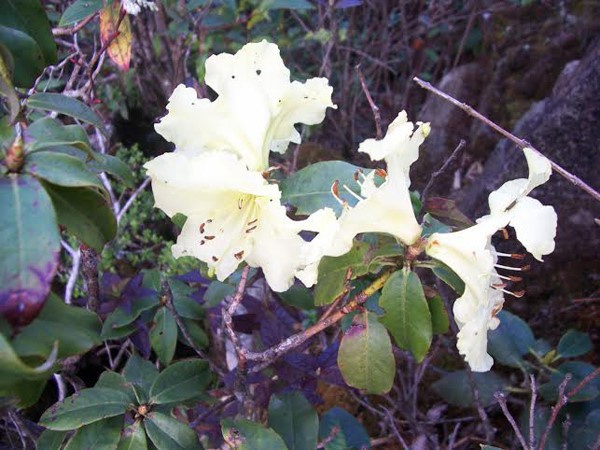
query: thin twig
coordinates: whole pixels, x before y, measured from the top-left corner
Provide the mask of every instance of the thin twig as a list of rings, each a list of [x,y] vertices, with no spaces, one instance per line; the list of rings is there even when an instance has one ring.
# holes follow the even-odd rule
[[[529,450],[524,438],[514,418],[508,409],[505,395],[501,392],[497,392],[494,396],[498,402],[505,416],[511,425],[521,445],[524,450]]]
[[[376,129],[376,139],[380,141],[383,137],[383,134],[381,122],[381,117],[379,108],[374,102],[367,87],[365,79],[363,74],[360,68],[360,64],[355,66],[355,70],[359,78],[362,89],[366,96],[369,104],[373,113]]]
[[[80,246],[82,266],[82,273],[84,278],[88,296],[87,305],[87,309],[94,312],[98,312],[100,300],[98,276],[98,257],[95,250],[83,244]]]
[[[53,36],[57,36],[72,35],[76,33],[91,21],[97,14],[92,14],[77,24],[73,26],[69,27],[63,27],[53,28],[52,31]]]
[[[127,211],[132,205],[135,200],[146,188],[152,179],[148,176],[135,191],[131,195],[123,206],[119,211],[117,215],[116,214],[117,223],[120,223],[124,215]]]
[[[56,373],[52,375],[54,376],[53,377],[57,386],[58,396],[58,401],[63,401],[66,397],[66,386],[64,380],[60,374]]]
[[[421,196],[421,202],[424,206],[426,204],[426,200],[432,187],[433,187],[435,180],[444,173],[451,166],[461,153],[466,144],[465,140],[461,139],[459,143],[450,156],[438,170],[432,174]]]
[[[565,393],[566,387],[568,383],[571,379],[571,374],[567,373],[562,381],[559,386],[558,391],[558,396],[557,400],[555,404],[551,410],[551,415],[547,423],[541,438],[538,449],[542,450],[544,449],[551,430],[554,424],[561,409],[568,401],[568,397]]]
[[[540,151],[535,148],[528,142],[515,136],[484,116],[466,103],[461,102],[440,90],[434,87],[429,83],[418,78],[414,77],[413,79],[418,85],[460,108],[468,114],[484,123],[506,138],[513,142],[522,149],[526,147],[530,148],[539,155],[544,156]],[[575,175],[571,173],[555,162],[548,158],[553,170],[577,187],[586,192],[596,200],[600,202],[600,193],[586,183]]]
[[[206,418],[212,414],[221,410],[229,404],[235,400],[235,396],[231,395],[224,398],[219,400],[219,401],[212,405],[195,419],[189,425],[192,429],[202,422]]]
[[[572,389],[568,392],[567,397],[570,398],[574,396],[590,382],[595,378],[599,376],[600,374],[600,365],[599,367],[589,374],[584,378]]]
[[[394,422],[394,418],[390,411],[384,407],[380,407],[386,412],[387,419],[388,417],[388,422],[390,425],[394,434],[398,441],[402,446],[404,450],[408,450],[409,448],[407,444],[402,437],[399,431]]]
[[[529,414],[529,449],[534,450],[535,448],[535,410],[537,398],[537,386],[534,374],[530,374],[530,378],[531,398]]]
[[[562,425],[562,433],[563,441],[562,450],[568,450],[568,434],[571,424],[572,424],[569,416],[567,413],[567,416],[565,420]]]
[[[323,320],[319,320],[316,324],[301,332],[295,334],[287,338],[283,341],[259,353],[247,351],[245,356],[248,360],[268,363],[262,367],[272,363],[278,358],[289,351],[299,346],[315,335],[339,321],[348,314],[362,306],[371,295],[380,290],[391,275],[391,272],[385,272],[369,286],[356,296],[342,308]],[[252,373],[259,371],[256,366],[251,369]]]
[[[64,300],[66,304],[71,304],[72,300],[73,293],[79,274],[81,259],[81,252],[79,248],[76,250],[72,248],[69,244],[62,240],[61,239],[61,244],[66,251],[68,252],[72,259],[71,270],[66,284],[65,291]]]

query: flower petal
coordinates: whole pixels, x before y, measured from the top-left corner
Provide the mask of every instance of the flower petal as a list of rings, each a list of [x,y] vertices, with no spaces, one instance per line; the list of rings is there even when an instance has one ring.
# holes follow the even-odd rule
[[[542,256],[552,253],[555,247],[555,241],[557,226],[557,215],[553,207],[543,205],[537,200],[529,197],[525,197],[518,201],[516,205],[510,210],[511,216],[510,225],[515,229],[517,239],[521,242],[528,252],[532,254],[537,260],[542,261]]]

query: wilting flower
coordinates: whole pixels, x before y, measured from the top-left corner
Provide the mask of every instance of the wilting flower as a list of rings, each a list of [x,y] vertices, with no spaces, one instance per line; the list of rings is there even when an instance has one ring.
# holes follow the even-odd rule
[[[551,173],[551,168],[548,160],[527,147],[524,151],[529,167],[529,179],[517,179],[508,182],[489,195],[490,214],[479,219],[476,225],[461,231],[450,233],[435,233],[428,238],[426,249],[428,255],[443,262],[455,271],[465,284],[464,294],[454,303],[453,312],[459,328],[457,347],[473,371],[488,371],[494,362],[487,352],[487,332],[496,328],[500,321],[495,317],[502,307],[505,293],[521,296],[522,292],[514,293],[506,290],[504,281],[520,281],[518,277],[498,274],[497,268],[503,271],[521,270],[521,268],[497,264],[498,257],[520,258],[522,255],[508,255],[497,252],[491,244],[492,235],[508,225],[515,227],[517,238],[537,260],[554,250],[554,240],[556,233],[557,217],[553,208],[527,196],[535,187],[547,182]]]
[[[331,101],[332,90],[326,78],[312,78],[303,83],[296,81],[290,83],[290,73],[283,63],[277,45],[264,41],[245,45],[234,55],[225,53],[209,57],[206,63],[206,82],[218,95],[217,100],[197,99],[196,90],[179,85],[174,91],[167,106],[169,112],[155,127],[158,133],[175,144],[177,151],[192,153],[208,150],[220,150],[236,153],[250,170],[263,170],[268,168],[269,151],[284,153],[290,142],[300,143],[300,135],[294,127],[295,123],[316,124],[322,122],[327,107],[335,107]]]
[[[174,257],[193,256],[205,262],[215,272],[218,279],[223,280],[236,270],[241,261],[245,260],[248,265],[262,268],[268,283],[275,291],[283,291],[289,288],[297,271],[301,270],[305,262],[300,257],[305,241],[297,234],[303,230],[319,232],[322,223],[335,222],[335,215],[331,209],[322,209],[303,221],[295,221],[288,218],[285,209],[279,202],[280,192],[277,186],[268,183],[259,172],[249,171],[241,160],[234,154],[220,151],[212,151],[194,155],[176,152],[162,155],[144,165],[153,181],[153,189],[156,205],[171,217],[178,213],[188,216],[181,233],[172,249]]]

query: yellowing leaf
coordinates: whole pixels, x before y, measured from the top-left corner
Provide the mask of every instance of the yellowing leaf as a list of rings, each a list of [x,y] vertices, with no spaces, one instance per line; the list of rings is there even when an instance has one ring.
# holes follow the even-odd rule
[[[112,61],[123,71],[128,71],[131,58],[132,42],[131,25],[128,15],[121,11],[121,5],[120,1],[116,1],[111,4],[103,8],[100,13],[100,31],[102,44],[105,45],[108,43],[107,52]]]

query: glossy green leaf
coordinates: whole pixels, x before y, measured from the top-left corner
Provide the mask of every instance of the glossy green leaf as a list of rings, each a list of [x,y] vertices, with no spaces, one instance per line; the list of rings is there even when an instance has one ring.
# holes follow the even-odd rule
[[[70,430],[107,418],[124,414],[130,402],[129,396],[125,393],[121,391],[107,388],[90,388],[81,391],[52,406],[44,413],[40,419],[40,424],[47,428],[59,431]]]
[[[115,309],[105,320],[102,331],[103,336],[109,335],[111,330],[123,327],[130,324],[138,318],[142,312],[146,311],[158,306],[159,302],[156,295],[150,295],[142,297],[131,299],[131,303],[126,305],[127,307],[119,305]]]
[[[137,421],[122,430],[121,437],[118,445],[117,450],[146,450],[148,447],[146,433],[141,421]]]
[[[307,288],[303,286],[299,285],[295,285],[291,287],[291,288],[284,292],[278,293],[279,297],[281,297],[284,302],[296,308],[304,310],[309,310],[315,308],[312,292]]]
[[[428,299],[428,304],[431,316],[432,332],[435,334],[443,334],[449,331],[449,319],[448,314],[445,307],[444,302],[440,295],[437,293],[432,297]]]
[[[353,416],[342,408],[334,407],[325,413],[321,420],[319,435],[321,442],[333,436],[325,446],[325,450],[341,450],[370,448],[370,440],[368,435],[361,423]]]
[[[12,124],[15,122],[21,110],[20,100],[16,91],[13,85],[12,78],[9,67],[5,59],[6,58],[11,57],[8,50],[4,45],[0,43],[0,96],[6,97],[9,114],[8,122]]]
[[[178,450],[176,449],[188,450],[201,449],[202,447],[199,442],[196,433],[188,426],[171,417],[159,412],[151,412],[146,417],[144,424],[147,433],[153,444],[159,449]]]
[[[266,428],[257,423],[242,419],[237,420],[227,419],[221,420],[222,434],[226,443],[237,450],[286,450],[287,447],[282,438],[274,431],[270,428]]]
[[[408,270],[401,270],[393,273],[386,283],[382,290],[379,304],[385,311],[385,315],[379,320],[392,335],[396,343],[399,347],[410,351],[418,362],[422,361],[430,346],[432,338],[432,321],[428,303],[425,297],[421,283],[416,273]]]
[[[43,184],[50,196],[57,214],[59,223],[65,227],[87,245],[100,252],[108,241],[112,240],[116,234],[117,226],[116,220],[107,198],[101,191],[89,188],[69,188],[48,183]]]
[[[44,59],[41,50],[33,38],[26,33],[20,30],[0,25],[0,43],[10,52],[14,62],[13,82],[15,86],[26,88],[31,86],[42,71],[44,67]]]
[[[64,125],[57,120],[50,117],[44,117],[33,122],[28,129],[29,136],[35,140],[30,149],[31,152],[39,151],[45,149],[51,149],[54,147],[67,146],[75,148],[85,153],[90,159],[95,157],[85,131],[80,125]]]
[[[316,448],[318,439],[319,425],[318,415],[306,398],[298,391],[282,393],[281,395],[272,395],[269,403],[268,414],[268,422],[270,427],[281,436],[290,450],[312,450]]]
[[[70,4],[61,17],[58,25],[61,27],[65,27],[74,24],[99,11],[104,5],[103,0],[77,0]]]
[[[589,336],[587,333],[576,331],[578,330],[568,330],[561,338],[557,347],[558,357],[567,358],[581,356],[587,353],[593,349],[593,345]]]
[[[36,367],[31,367],[23,362],[15,352],[8,341],[3,334],[0,334],[0,396],[10,396],[14,394],[11,388],[20,382],[45,380],[51,373],[57,358],[57,351],[56,346],[52,351],[45,362]]]
[[[498,328],[488,333],[488,353],[500,363],[512,367],[522,367],[524,363],[522,356],[528,353],[530,348],[535,347],[535,338],[529,326],[520,318],[506,311],[501,311],[497,316],[501,323]]]
[[[64,450],[100,449],[113,449],[117,447],[121,434],[121,430],[123,426],[123,417],[111,417],[79,428],[74,435],[69,441]]]
[[[451,269],[447,266],[441,262],[436,260],[429,261],[435,266],[431,269],[435,275],[454,290],[458,295],[462,296],[464,292],[465,287],[464,283],[460,277]]]
[[[12,343],[14,349],[22,356],[30,356],[37,355],[45,358],[50,354],[56,342],[58,343],[58,357],[63,358],[84,353],[102,342],[100,335],[101,324],[97,315],[82,308],[68,305],[56,295],[51,293],[39,316],[16,336]]]
[[[139,356],[134,354],[129,359],[123,371],[123,374],[126,380],[140,386],[149,392],[152,386],[159,374],[158,369],[149,361],[143,359]]]
[[[339,181],[339,196],[353,206],[358,200],[341,187],[345,185],[355,193],[360,194],[360,187],[354,177],[356,172],[363,169],[343,161],[327,161],[313,164],[296,172],[284,180],[280,185],[282,193],[282,202],[288,202],[297,208],[297,215],[308,215],[324,207],[331,207],[337,214],[341,213],[341,206],[331,193],[332,184],[337,180]]]
[[[169,365],[174,355],[177,342],[177,325],[173,317],[167,309],[166,307],[162,307],[157,312],[154,318],[154,323],[150,331],[150,342],[152,347],[162,364]]]
[[[217,280],[215,280],[210,283],[207,290],[204,295],[203,299],[207,307],[215,306],[221,302],[225,297],[234,293],[235,291],[235,287],[227,283],[222,282]]]
[[[33,38],[41,50],[43,57],[43,66],[53,64],[57,61],[57,51],[49,22],[43,6],[38,0],[2,0],[0,4],[2,5],[2,14],[0,20],[0,24],[20,30],[26,33]]]
[[[118,158],[109,154],[95,153],[94,160],[89,162],[89,167],[97,173],[104,172],[113,176],[130,188],[135,185],[135,181],[132,169]]]
[[[135,396],[132,387],[131,383],[126,380],[125,377],[118,373],[106,370],[100,376],[97,382],[94,387],[97,388],[106,388],[115,390],[120,391],[124,393],[128,396],[130,403],[135,403]]]
[[[463,407],[469,407],[473,405],[473,395],[468,373],[464,370],[460,370],[446,375],[439,380],[432,384],[433,390],[446,401],[453,405]],[[484,407],[490,405],[495,402],[494,394],[499,391],[502,392],[509,383],[497,374],[493,372],[487,372],[479,373],[473,372],[472,375],[474,384],[478,390],[480,402]]]
[[[192,341],[197,347],[204,348],[209,345],[209,338],[199,322],[192,319],[182,318],[182,322],[188,334]],[[178,337],[179,341],[185,345],[189,345],[187,338],[183,335],[183,331],[179,330]]]
[[[364,390],[368,393],[381,394],[388,392],[392,386],[395,374],[395,361],[392,351],[391,341],[386,328],[379,322],[374,314],[364,312],[354,316],[352,325],[345,332],[341,341],[338,353],[338,366],[347,384],[353,387]]]
[[[93,125],[103,132],[104,124],[98,115],[88,106],[84,103],[76,99],[61,94],[53,93],[36,93],[29,97],[26,104],[31,108],[53,111],[70,116]]]
[[[161,372],[150,389],[151,402],[155,404],[163,404],[181,402],[197,396],[202,393],[211,381],[212,376],[207,362],[198,359],[177,362],[171,365]]]
[[[60,450],[68,431],[56,431],[47,429],[42,432],[37,440],[36,445],[37,450]]]
[[[32,321],[41,309],[49,292],[51,283],[57,270],[60,247],[60,238],[56,221],[56,215],[49,196],[38,181],[29,175],[11,175],[0,178],[0,203],[2,210],[0,217],[0,298],[0,311],[8,321],[15,325],[24,325]]]
[[[56,185],[67,187],[93,187],[102,190],[103,186],[97,176],[91,172],[81,160],[75,157],[65,154],[49,152],[27,154],[24,170],[32,175]]]
[[[315,291],[315,305],[320,306],[326,305],[331,303],[344,292],[347,280],[366,274],[369,269],[369,263],[367,255],[369,245],[362,242],[355,242],[352,249],[344,255],[337,257],[324,257],[319,264],[318,279]]]

